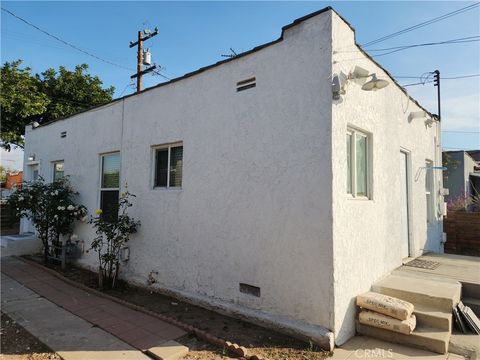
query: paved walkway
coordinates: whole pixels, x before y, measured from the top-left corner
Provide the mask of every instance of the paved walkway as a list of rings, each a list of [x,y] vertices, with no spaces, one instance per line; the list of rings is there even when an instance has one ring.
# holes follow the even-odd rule
[[[68,329],[75,329],[80,326],[77,337],[73,336],[71,342],[66,342],[67,350],[98,350],[99,345],[106,345],[105,350],[110,350],[110,343],[117,350],[123,350],[129,343],[128,350],[145,350],[158,347],[167,342],[178,338],[186,334],[183,330],[158,319],[120,304],[72,286],[42,269],[14,258],[2,258],[2,309],[28,330],[30,325],[39,324],[46,321],[52,324],[52,337],[59,336],[58,332],[73,333]],[[99,344],[88,342],[95,337],[94,331],[99,331],[111,337]],[[36,331],[32,333],[50,346],[49,339],[39,337]],[[82,334],[88,334],[88,341],[77,339]],[[51,316],[45,317],[45,312],[51,312]],[[52,347],[55,352],[59,348]],[[84,320],[79,322],[73,319]]]

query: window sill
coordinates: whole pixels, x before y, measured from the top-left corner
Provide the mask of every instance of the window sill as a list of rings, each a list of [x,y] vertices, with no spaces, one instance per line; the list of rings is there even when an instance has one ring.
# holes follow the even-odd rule
[[[371,198],[363,196],[359,196],[355,197],[351,195],[347,195],[347,200],[364,201],[374,201]]]
[[[154,187],[150,190],[159,191],[180,191],[184,188],[180,187]]]

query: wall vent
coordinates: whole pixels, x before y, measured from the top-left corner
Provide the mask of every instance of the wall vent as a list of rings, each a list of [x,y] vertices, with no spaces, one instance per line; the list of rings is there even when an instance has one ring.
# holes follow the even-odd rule
[[[237,92],[243,91],[251,88],[256,87],[256,79],[257,78],[253,77],[251,78],[237,82]]]
[[[62,131],[64,132],[61,132],[60,136],[61,138],[65,138],[67,136],[67,132],[66,131]]]
[[[254,296],[259,297],[260,297],[261,294],[260,287],[258,287],[251,285],[243,283],[240,283],[239,285],[239,289],[241,293],[243,293]]]

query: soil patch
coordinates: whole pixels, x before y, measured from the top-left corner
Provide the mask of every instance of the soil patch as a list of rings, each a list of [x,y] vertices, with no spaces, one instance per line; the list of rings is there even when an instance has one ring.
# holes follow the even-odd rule
[[[245,347],[255,354],[261,355],[269,359],[314,360],[324,359],[329,355],[313,344],[309,344],[266,328],[226,316],[217,313],[156,292],[152,289],[132,285],[119,280],[115,289],[104,289],[103,292],[160,314],[169,316],[208,332],[216,336]],[[196,359],[206,360],[232,358],[226,352],[198,339],[190,334],[180,340],[185,345],[192,349],[186,359]],[[68,264],[63,271],[59,265],[49,264],[47,266],[55,270],[64,276],[79,283],[98,290],[97,274],[73,264]],[[43,264],[43,258],[29,256],[27,258]]]
[[[1,327],[0,331],[1,337],[1,352],[0,359],[17,360],[61,360],[60,356],[56,354],[48,347],[31,334],[7,315],[2,312],[1,315]]]

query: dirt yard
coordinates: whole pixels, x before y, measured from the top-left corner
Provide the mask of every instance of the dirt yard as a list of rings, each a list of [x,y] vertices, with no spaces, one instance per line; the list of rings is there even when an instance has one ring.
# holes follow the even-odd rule
[[[0,331],[1,337],[1,352],[0,359],[17,360],[61,360],[61,358],[45,345],[27,331],[21,326],[11,319],[8,315],[1,313],[1,327]]]
[[[127,301],[158,313],[174,317],[179,320],[209,332],[216,336],[245,347],[255,354],[261,355],[269,359],[314,360],[324,359],[329,355],[315,346],[256,325],[218,314],[214,312],[164,295],[142,287],[133,286],[124,282],[118,282],[118,288],[103,290],[108,294]],[[227,354],[223,349],[219,349],[198,339],[194,336],[189,335],[181,339],[182,343],[190,348],[190,352],[186,359],[206,360],[231,358],[231,354]],[[68,265],[64,271],[58,266],[52,264],[48,266],[70,279],[98,290],[97,274],[74,265]],[[42,264],[42,259],[38,257],[27,257]]]

